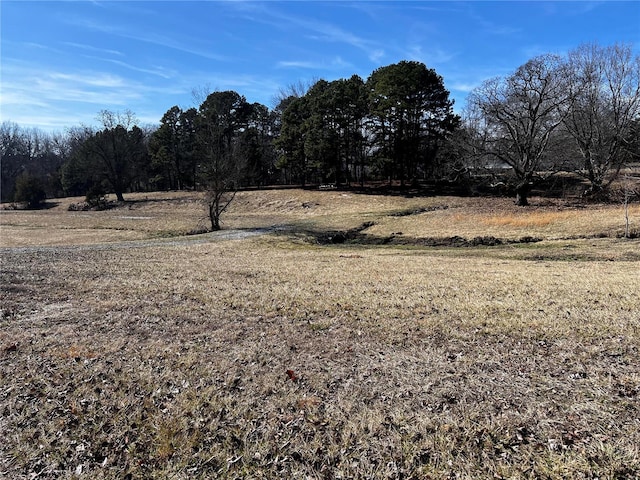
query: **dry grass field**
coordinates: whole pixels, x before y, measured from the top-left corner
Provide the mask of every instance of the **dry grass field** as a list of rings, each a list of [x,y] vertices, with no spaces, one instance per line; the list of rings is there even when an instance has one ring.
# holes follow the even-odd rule
[[[213,478],[564,479],[640,479],[640,240],[618,238],[625,227],[621,205],[580,205],[534,198],[532,208],[515,208],[510,199],[357,195],[349,192],[284,190],[239,193],[220,233],[185,235],[207,226],[194,193],[130,194],[126,205],[102,212],[70,212],[66,208],[77,199],[60,199],[51,209],[35,212],[0,210],[1,289],[0,294],[0,479],[206,479]],[[638,230],[640,209],[635,203],[629,211],[633,229]],[[493,246],[471,240],[491,237]]]

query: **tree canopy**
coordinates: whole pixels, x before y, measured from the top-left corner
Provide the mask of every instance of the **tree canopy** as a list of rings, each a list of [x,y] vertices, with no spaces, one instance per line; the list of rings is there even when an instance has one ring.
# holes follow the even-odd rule
[[[22,198],[28,184],[49,196],[114,193],[121,202],[128,191],[156,189],[189,189],[215,192],[209,205],[212,228],[220,228],[219,218],[237,188],[283,184],[306,186],[328,184],[338,188],[375,182],[404,187],[450,182],[469,182],[481,178],[478,167],[494,176],[512,172],[506,181],[516,193],[516,202],[524,206],[535,183],[563,169],[584,177],[591,185],[588,192],[599,192],[612,183],[624,165],[640,157],[637,132],[640,121],[640,59],[628,45],[582,45],[565,56],[543,55],[532,58],[508,75],[486,80],[470,93],[462,120],[453,110],[453,102],[440,74],[418,61],[403,61],[375,69],[365,81],[357,75],[330,81],[322,79],[281,90],[275,109],[249,102],[239,92],[196,92],[197,107],[170,106],[156,127],[141,126],[132,112],[101,111],[98,116],[100,127],[75,126],[62,134],[48,134],[5,121],[0,126],[1,201],[15,201],[19,177]]]
[[[199,108],[196,125],[197,150],[199,158],[199,179],[207,193],[207,205],[212,230],[220,230],[220,218],[233,199],[246,163],[245,159],[238,155],[239,147],[238,142],[240,134],[246,130],[253,108],[244,97],[233,91],[211,93]]]
[[[458,119],[452,110],[453,101],[449,99],[449,93],[444,86],[443,79],[432,69],[428,69],[423,63],[412,61],[403,61],[396,64],[382,67],[373,72],[367,81],[367,88],[369,96],[369,127],[375,141],[375,149],[381,158],[386,161],[388,172],[403,184],[407,179],[414,180],[420,177],[425,178],[434,159],[440,142],[457,127]]]
[[[533,58],[507,77],[498,77],[485,82],[470,95],[470,103],[482,118],[481,126],[484,130],[484,148],[487,153],[512,168],[517,181],[516,191],[518,204],[523,206],[528,204],[527,196],[534,177],[544,167],[545,171],[557,169],[556,161],[547,155],[555,134],[569,113],[573,95],[569,86],[566,64],[560,57],[552,55],[544,55]]]

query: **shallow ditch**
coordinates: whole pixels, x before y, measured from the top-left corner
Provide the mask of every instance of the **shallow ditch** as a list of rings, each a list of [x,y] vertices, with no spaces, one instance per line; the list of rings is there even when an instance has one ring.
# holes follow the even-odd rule
[[[477,236],[470,239],[458,236],[442,237],[405,237],[400,234],[393,234],[385,236],[370,235],[363,231],[374,225],[374,222],[366,222],[358,227],[348,230],[310,231],[303,232],[308,236],[312,238],[320,245],[342,244],[357,245],[391,245],[437,247],[463,247],[494,246],[540,242],[542,239],[536,237],[526,236],[516,239],[504,239],[491,236]]]

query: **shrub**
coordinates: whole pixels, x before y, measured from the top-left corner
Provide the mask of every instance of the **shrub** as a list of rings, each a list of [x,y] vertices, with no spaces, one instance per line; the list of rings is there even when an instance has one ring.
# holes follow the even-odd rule
[[[40,179],[25,172],[16,179],[16,188],[14,196],[14,202],[24,203],[28,209],[37,209],[41,207],[46,197],[46,195],[42,181]]]
[[[90,187],[86,194],[86,202],[89,208],[89,209],[102,210],[106,209],[108,204],[106,197],[106,193],[104,188],[99,184],[95,184]]]

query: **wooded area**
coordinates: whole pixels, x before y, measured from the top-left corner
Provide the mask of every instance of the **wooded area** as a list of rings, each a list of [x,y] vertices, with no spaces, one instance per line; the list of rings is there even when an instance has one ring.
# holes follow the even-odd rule
[[[197,108],[170,107],[156,126],[140,126],[132,112],[99,112],[100,129],[81,125],[53,135],[5,121],[0,127],[0,152],[2,156],[2,201],[22,202],[34,209],[47,197],[86,195],[88,203],[97,203],[110,191],[122,202],[125,193],[136,191],[202,189],[209,192],[209,211],[213,230],[219,227],[219,217],[238,188],[280,185],[362,187],[371,182],[399,186],[442,185],[469,193],[477,186],[504,185],[519,205],[526,205],[531,188],[559,172],[569,172],[586,180],[584,195],[602,195],[624,166],[640,159],[640,58],[627,46],[582,45],[565,56],[543,55],[533,58],[510,75],[487,80],[469,95],[468,104],[457,116],[442,77],[420,62],[404,61],[374,70],[366,81],[357,76],[333,81],[319,80],[305,91],[291,87],[273,110],[232,91],[210,93]]]

